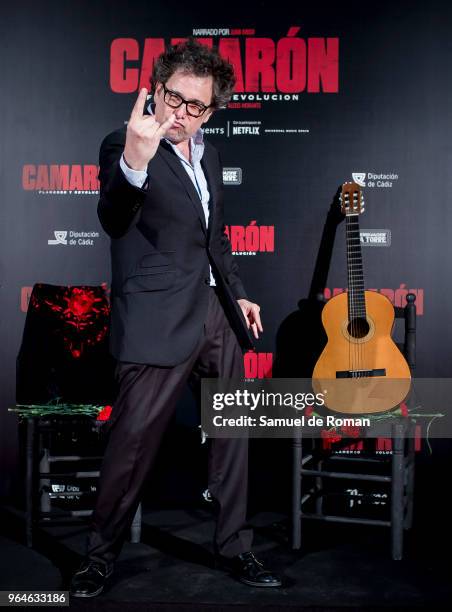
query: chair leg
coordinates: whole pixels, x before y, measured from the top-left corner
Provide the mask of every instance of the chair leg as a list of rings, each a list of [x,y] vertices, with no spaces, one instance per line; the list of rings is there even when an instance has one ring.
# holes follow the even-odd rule
[[[26,469],[25,492],[26,520],[25,528],[26,534],[26,543],[27,547],[32,548],[33,544],[34,496],[34,453],[35,431],[35,421],[34,417],[28,417],[26,420]]]
[[[42,432],[38,437],[38,453],[40,457],[38,465],[39,473],[42,474],[50,474],[50,467],[49,456],[50,452],[49,447],[50,447],[48,439],[44,439]],[[38,505],[40,514],[41,512],[51,513],[51,500],[50,498],[51,484],[51,479],[43,479],[39,478],[39,503]]]
[[[406,511],[404,523],[404,529],[407,530],[412,527],[413,517],[414,488],[415,466],[415,441],[413,432],[411,430],[408,441],[407,464],[408,462],[407,473],[406,496]]]
[[[401,560],[403,555],[403,513],[404,515],[403,500],[404,476],[403,472],[404,468],[404,426],[400,423],[396,423],[392,429],[393,434],[392,445],[392,473],[391,510],[391,538],[392,558],[395,560]]]
[[[323,513],[323,494],[322,490],[323,486],[323,480],[321,476],[315,478],[315,484],[316,498],[315,502],[316,514],[320,517]],[[316,460],[316,468],[318,471],[322,471],[324,462],[323,460]]]
[[[139,543],[141,539],[141,533],[142,511],[142,506],[141,502],[140,502],[132,522],[130,529],[130,536],[131,534],[130,541],[133,543]]]
[[[300,549],[301,545],[301,476],[302,454],[302,443],[301,436],[296,436],[293,441],[293,455],[292,478],[292,549]]]

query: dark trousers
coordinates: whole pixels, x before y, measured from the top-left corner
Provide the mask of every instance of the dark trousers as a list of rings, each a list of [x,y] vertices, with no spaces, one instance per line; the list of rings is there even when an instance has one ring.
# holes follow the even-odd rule
[[[140,501],[144,483],[153,465],[161,440],[187,382],[196,388],[203,377],[244,378],[243,353],[227,320],[215,288],[210,288],[208,311],[202,334],[195,350],[185,362],[173,367],[162,367],[124,362],[118,362],[116,373],[119,385],[119,392],[108,423],[108,441],[101,467],[96,504],[92,515],[87,542],[87,557],[110,565],[119,554]],[[208,438],[208,487],[217,510],[214,551],[229,558],[251,549],[252,531],[246,523],[248,451],[248,439]]]

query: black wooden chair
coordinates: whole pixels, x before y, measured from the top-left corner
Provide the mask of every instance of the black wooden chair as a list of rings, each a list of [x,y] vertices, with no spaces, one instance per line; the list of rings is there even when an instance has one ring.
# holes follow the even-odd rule
[[[389,527],[391,532],[391,553],[394,560],[402,560],[404,531],[412,526],[415,458],[415,443],[414,426],[410,417],[401,417],[389,419],[372,426],[372,432],[364,439],[349,438],[332,443],[326,449],[322,440],[305,439],[299,434],[293,440],[292,526],[291,541],[293,549],[301,549],[304,520],[309,519],[337,523],[345,523]],[[340,514],[325,512],[325,501],[328,495],[326,481],[347,482],[352,483],[349,494],[358,496],[354,500],[363,506],[361,498],[367,494],[358,492],[357,485],[371,485],[386,486],[389,490],[390,515],[386,518]],[[399,319],[403,318],[405,323],[404,342],[398,345],[404,354],[413,373],[415,365],[416,306],[414,294],[408,293],[406,307],[395,307],[395,316]],[[390,439],[391,451],[384,454],[375,454],[375,440],[376,436]],[[360,448],[359,454],[344,452],[344,447]]]
[[[16,367],[16,404],[43,406],[54,403],[69,405],[111,405],[117,392],[114,374],[115,362],[108,350],[110,306],[105,286],[61,286],[46,284],[35,284],[31,295]],[[19,417],[19,437],[25,486],[24,490],[26,533],[26,542],[29,547],[33,547],[33,532],[37,525],[79,522],[92,514],[92,507],[95,497],[105,441],[106,421],[98,421],[96,416],[69,414],[27,415]],[[141,535],[141,503],[131,526],[131,542],[139,542]]]

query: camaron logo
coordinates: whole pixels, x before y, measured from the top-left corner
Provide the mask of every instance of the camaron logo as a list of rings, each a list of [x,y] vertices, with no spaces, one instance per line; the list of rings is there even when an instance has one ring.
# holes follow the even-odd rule
[[[273,353],[258,352],[250,351],[244,354],[244,358],[245,378],[253,379],[272,378],[273,357]]]
[[[66,195],[90,195],[99,193],[99,182],[98,178],[99,166],[92,164],[24,164],[22,171],[22,186],[25,191],[35,191],[41,194]]]
[[[252,220],[247,226],[237,225],[233,225],[225,226],[225,232],[231,243],[231,248],[234,255],[254,255],[259,252],[274,252],[275,248],[275,225],[257,225],[256,220]]]
[[[254,30],[235,28],[198,28],[192,32],[202,44],[211,47],[215,44],[221,55],[233,65],[237,80],[234,94],[229,106],[233,108],[260,108],[263,102],[298,101],[300,93],[337,93],[339,89],[339,37],[300,36],[301,26],[292,26],[279,39],[257,34]],[[168,40],[162,37],[145,38],[144,41],[129,37],[121,37],[113,40],[110,49],[110,87],[114,93],[133,93],[144,87],[149,88],[149,81],[156,59],[165,49],[166,45],[185,41],[188,37],[172,37]]]

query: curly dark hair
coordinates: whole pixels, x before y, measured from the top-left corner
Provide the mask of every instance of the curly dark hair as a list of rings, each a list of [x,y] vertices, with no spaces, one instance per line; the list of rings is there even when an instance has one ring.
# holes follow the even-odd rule
[[[222,58],[216,49],[211,49],[191,37],[187,41],[168,47],[166,51],[159,56],[155,63],[150,81],[150,92],[154,94],[157,82],[166,83],[175,71],[179,70],[197,76],[213,76],[213,98],[211,103],[214,109],[224,108],[231,97],[236,81],[232,65]]]

